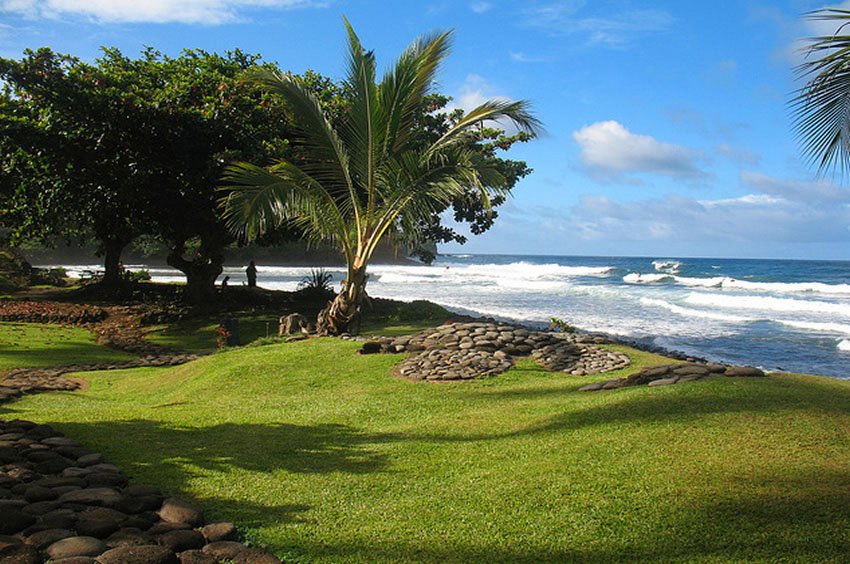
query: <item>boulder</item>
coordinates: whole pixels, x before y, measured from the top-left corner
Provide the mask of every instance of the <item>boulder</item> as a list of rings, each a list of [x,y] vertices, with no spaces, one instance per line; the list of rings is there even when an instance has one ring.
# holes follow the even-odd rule
[[[198,508],[186,501],[175,497],[170,497],[163,502],[158,514],[161,520],[171,523],[186,523],[193,527],[199,527],[204,524],[204,516]]]
[[[153,545],[146,545],[144,546],[125,546],[111,549],[105,552],[97,559],[99,564],[176,564],[179,562],[177,557],[168,547]]]
[[[63,558],[67,558],[81,556],[97,556],[105,552],[108,548],[104,542],[96,538],[83,536],[75,536],[60,540],[50,545],[46,551],[50,558],[56,560]]]

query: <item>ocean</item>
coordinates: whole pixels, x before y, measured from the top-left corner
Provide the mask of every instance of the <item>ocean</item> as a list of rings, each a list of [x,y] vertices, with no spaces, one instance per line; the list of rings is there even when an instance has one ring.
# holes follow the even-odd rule
[[[367,292],[373,296],[405,300],[428,299],[459,313],[478,314],[531,324],[544,324],[555,316],[583,330],[601,332],[719,362],[758,366],[763,369],[811,373],[850,379],[850,261],[788,261],[784,260],[543,256],[454,254],[440,256],[432,266],[370,265]],[[268,289],[294,290],[311,268],[258,265],[258,285]],[[179,272],[164,268],[149,268],[154,281],[169,282],[183,280]],[[244,267],[225,267],[231,285],[245,283]],[[336,285],[344,276],[343,268],[326,268]],[[92,267],[69,266],[69,271]],[[132,270],[143,265],[128,265]]]

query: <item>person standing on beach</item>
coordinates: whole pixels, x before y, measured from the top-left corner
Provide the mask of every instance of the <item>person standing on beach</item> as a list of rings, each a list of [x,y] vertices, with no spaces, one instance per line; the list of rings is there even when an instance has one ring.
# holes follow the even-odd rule
[[[246,273],[248,282],[248,287],[252,288],[256,287],[257,275],[257,269],[254,261],[251,261],[246,269]]]

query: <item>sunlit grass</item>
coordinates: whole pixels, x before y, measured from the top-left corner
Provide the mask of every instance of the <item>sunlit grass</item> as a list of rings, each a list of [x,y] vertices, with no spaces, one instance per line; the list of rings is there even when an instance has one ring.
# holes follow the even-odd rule
[[[257,542],[294,561],[346,561],[513,562],[610,560],[808,561],[845,560],[850,543],[850,383],[826,378],[791,376],[750,379],[711,378],[698,382],[658,388],[640,387],[593,393],[576,392],[583,384],[605,376],[580,378],[546,372],[525,359],[508,373],[487,380],[439,384],[410,382],[390,375],[400,356],[355,354],[358,344],[326,338],[286,344],[231,350],[174,369],[142,369],[88,374],[92,387],[84,392],[41,394],[8,404],[3,418],[21,417],[51,424],[105,454],[139,480],[197,498],[213,519],[232,519]],[[666,360],[623,347],[633,358],[635,368]]]

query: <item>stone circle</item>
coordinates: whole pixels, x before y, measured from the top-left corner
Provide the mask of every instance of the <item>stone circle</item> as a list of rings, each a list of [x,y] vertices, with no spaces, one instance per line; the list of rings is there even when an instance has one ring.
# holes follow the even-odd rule
[[[515,357],[531,356],[546,369],[574,375],[585,375],[611,371],[626,367],[630,362],[627,355],[599,347],[609,341],[602,336],[545,332],[505,323],[489,322],[450,323],[426,330],[416,335],[366,341],[361,347],[360,354],[385,353],[414,353],[402,362],[397,370],[400,375],[413,380],[441,381],[483,378],[504,372],[512,366]]]

